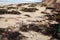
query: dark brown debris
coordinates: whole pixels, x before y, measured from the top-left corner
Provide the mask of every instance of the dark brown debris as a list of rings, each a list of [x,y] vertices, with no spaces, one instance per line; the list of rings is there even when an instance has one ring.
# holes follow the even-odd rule
[[[23,16],[32,17],[29,15],[25,15]]]
[[[16,9],[16,7],[7,7],[7,9]]]
[[[30,24],[29,27],[30,31],[32,31],[39,32],[40,30],[39,26],[34,24]]]
[[[22,9],[21,10],[21,11],[28,12],[34,12],[38,10],[37,8],[24,8]]]
[[[16,31],[17,32],[6,31],[4,31],[8,29],[0,28],[0,37],[1,39],[0,40],[4,40],[2,39],[6,40],[4,39],[7,38],[7,40],[22,40],[27,38],[29,38],[20,33]]]
[[[8,14],[18,14],[16,15],[22,14],[20,12],[16,11],[9,11]]]
[[[27,32],[29,31],[29,27],[28,29],[27,25],[22,25],[22,27],[20,27],[20,31]]]
[[[37,5],[35,4],[31,4],[27,7],[35,7]]]
[[[0,14],[6,14],[7,12],[7,10],[5,9],[0,9]]]
[[[0,9],[0,15],[5,14],[18,14],[16,15],[21,14],[20,12],[16,11],[8,11],[5,9]]]
[[[56,3],[55,5],[57,13],[58,12],[60,12],[60,3]]]
[[[0,17],[0,19],[3,18],[5,17]]]

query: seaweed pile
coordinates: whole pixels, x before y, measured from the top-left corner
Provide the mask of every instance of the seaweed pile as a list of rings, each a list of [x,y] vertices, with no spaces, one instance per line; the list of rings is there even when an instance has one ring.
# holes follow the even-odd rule
[[[5,29],[5,28],[2,28],[0,29],[0,35],[3,35],[4,37],[1,36],[1,40],[5,40],[6,39],[6,40],[25,40],[25,39],[27,40],[34,40],[34,38],[33,38],[34,36],[31,39],[29,39],[29,36],[26,36],[27,34],[25,35],[25,33],[28,33],[28,35],[31,34],[29,33],[30,32],[32,31],[32,34],[33,32],[39,33],[39,34],[36,34],[39,35],[40,38],[40,35],[39,35],[41,32],[43,35],[45,35],[45,36],[51,36],[54,35],[55,31],[55,27],[58,26],[58,24],[60,23],[60,19],[59,19],[60,18],[60,14],[59,13],[60,13],[60,10],[58,10],[60,6],[60,4],[58,6],[56,6],[57,4],[55,5],[56,7],[49,7],[49,6],[45,6],[42,4],[42,6],[39,6],[37,5],[38,3],[35,4],[32,3],[32,4],[18,4],[18,5],[15,5],[15,6],[14,5],[11,5],[9,6],[9,5],[5,5],[4,8],[1,7],[0,9],[0,18],[1,20],[0,20],[0,27],[7,27],[5,25],[7,25],[8,28]],[[11,14],[11,15],[7,15],[7,14]],[[14,6],[13,8],[12,6]],[[4,14],[6,14],[5,16]],[[8,18],[7,16],[9,16]],[[40,40],[40,39],[37,39]],[[2,17],[2,16],[4,16]],[[3,21],[1,22],[1,21]],[[2,24],[4,24],[2,25]],[[24,33],[24,32],[26,32]],[[13,14],[13,15],[12,15]],[[1,23],[2,23],[2,24]],[[53,29],[54,29],[54,30]],[[36,35],[35,35],[36,36]],[[27,38],[27,39],[26,38]],[[36,40],[36,39],[35,39]],[[53,39],[52,39],[53,40]]]

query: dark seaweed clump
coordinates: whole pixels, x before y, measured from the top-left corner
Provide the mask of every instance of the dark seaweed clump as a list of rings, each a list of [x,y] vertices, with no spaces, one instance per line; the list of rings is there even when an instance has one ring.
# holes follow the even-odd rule
[[[31,4],[27,7],[35,7],[37,5],[35,4]]]
[[[0,40],[25,40],[27,37],[20,33],[16,31],[17,32],[13,32],[6,30],[8,29],[2,28],[0,28],[0,37],[1,39]]]
[[[20,12],[16,11],[8,11],[5,9],[0,9],[0,15],[5,14],[22,14]]]
[[[9,11],[8,14],[18,14],[16,15],[22,14],[20,12],[16,11]]]
[[[7,10],[5,9],[0,9],[0,14],[6,14],[7,12]]]
[[[22,8],[21,11],[28,12],[34,12],[38,10],[37,8]]]
[[[7,9],[16,9],[16,7],[7,7]]]

